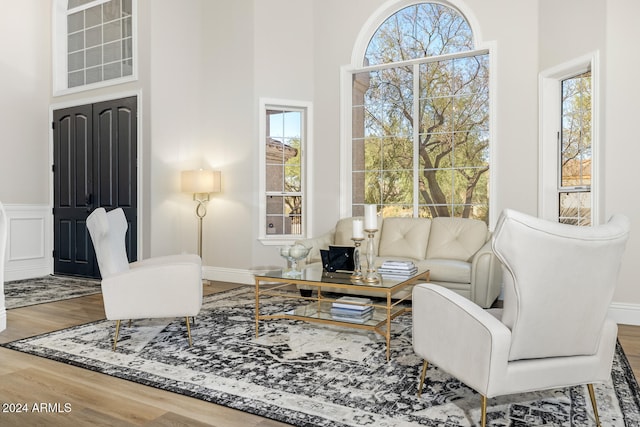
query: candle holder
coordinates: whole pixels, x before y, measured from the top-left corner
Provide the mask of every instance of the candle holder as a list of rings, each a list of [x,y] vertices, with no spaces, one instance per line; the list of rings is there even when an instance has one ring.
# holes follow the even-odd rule
[[[368,234],[367,249],[366,260],[367,258],[367,270],[363,281],[370,283],[378,283],[379,279],[374,266],[374,235],[379,230],[375,229],[365,229],[364,231]]]
[[[353,256],[354,264],[354,269],[353,273],[350,277],[352,281],[357,282],[361,282],[363,278],[360,259],[360,247],[362,242],[365,238],[360,238],[352,237],[351,240],[353,240],[355,247]]]

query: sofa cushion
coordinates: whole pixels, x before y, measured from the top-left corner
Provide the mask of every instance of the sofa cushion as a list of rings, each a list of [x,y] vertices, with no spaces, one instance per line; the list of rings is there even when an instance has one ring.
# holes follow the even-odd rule
[[[430,281],[435,282],[449,282],[471,284],[471,263],[469,262],[449,259],[433,259],[429,258],[416,264],[419,268],[425,268],[430,270]]]
[[[409,258],[417,260],[421,260],[425,258],[431,225],[431,220],[426,218],[415,218],[391,217],[384,219],[380,236],[378,255],[382,257],[392,257]]]
[[[339,246],[354,246],[354,241],[351,240],[353,233],[353,219],[358,218],[363,219],[363,217],[349,217],[338,220],[335,231],[333,244]],[[365,239],[362,243],[360,248],[361,254],[367,254],[367,236],[365,232]],[[374,234],[374,242],[375,248],[378,248],[380,237],[380,231]],[[378,229],[380,230],[382,223],[382,218],[378,216]]]
[[[442,259],[450,259],[464,261],[470,260],[475,253],[481,248],[486,241],[488,236],[488,232],[487,225],[482,221],[473,219],[445,217],[437,217],[432,220],[431,228],[426,255],[427,258]]]

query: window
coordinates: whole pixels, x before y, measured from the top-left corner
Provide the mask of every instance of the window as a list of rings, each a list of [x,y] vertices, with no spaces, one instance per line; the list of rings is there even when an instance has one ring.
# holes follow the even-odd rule
[[[260,221],[261,239],[277,244],[305,236],[308,219],[307,201],[305,196],[306,178],[306,150],[309,145],[310,126],[309,121],[311,105],[307,103],[291,101],[261,100],[261,119],[260,123],[261,135],[261,181],[262,195]]]
[[[70,92],[109,85],[131,80],[135,78],[135,12],[136,0],[57,0],[56,15],[54,30],[54,39],[56,46],[54,50],[54,58],[55,88],[56,92]]]
[[[598,135],[599,111],[598,97],[599,53],[595,52],[543,71],[540,76],[540,108],[539,115],[541,122],[539,172],[539,215],[548,220],[570,224],[587,226],[600,223],[602,203],[599,189],[600,147]]]
[[[591,134],[591,72],[588,71],[561,81],[561,121],[559,163],[560,167],[559,192],[559,210],[558,214],[559,222],[576,225],[591,225]]]
[[[489,50],[475,50],[473,33],[469,24],[458,10],[440,3],[419,3],[404,8],[394,13],[380,25],[369,42],[360,68],[352,72],[351,161],[351,210],[353,215],[363,215],[364,204],[377,204],[383,216],[412,216],[427,217],[450,216],[476,218],[489,222],[489,166],[490,162],[489,95]]]

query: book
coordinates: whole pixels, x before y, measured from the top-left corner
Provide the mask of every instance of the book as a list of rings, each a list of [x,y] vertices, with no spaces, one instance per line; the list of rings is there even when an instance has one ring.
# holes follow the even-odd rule
[[[382,263],[381,268],[386,268],[396,270],[412,270],[416,268],[414,263],[411,261],[397,261],[387,260]]]
[[[344,296],[334,301],[331,307],[338,308],[343,308],[362,311],[368,308],[367,304],[371,304],[372,300],[368,298],[356,297],[348,296]]]
[[[332,319],[338,321],[363,324],[364,323],[365,323],[372,318],[372,314],[369,315],[360,317],[352,317],[336,316],[332,316]]]
[[[331,311],[332,316],[351,317],[363,317],[368,315],[373,312],[373,307],[369,306],[364,310],[356,310],[344,308],[332,308]]]
[[[417,273],[418,269],[414,267],[414,268],[410,270],[398,269],[392,269],[380,267],[379,269],[378,267],[378,272],[382,274],[388,273],[389,274],[405,276],[407,277],[413,275]]]

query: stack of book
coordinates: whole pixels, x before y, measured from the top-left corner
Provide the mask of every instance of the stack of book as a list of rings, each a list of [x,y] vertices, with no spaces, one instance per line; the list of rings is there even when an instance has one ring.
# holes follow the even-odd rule
[[[417,273],[418,269],[412,261],[386,260],[378,269],[378,273],[382,275],[383,278],[393,278],[400,279],[407,278]]]
[[[338,321],[357,323],[364,323],[372,318],[373,314],[373,307],[365,304],[370,304],[372,303],[371,299],[359,297],[344,296],[334,301],[331,310],[332,319]]]

